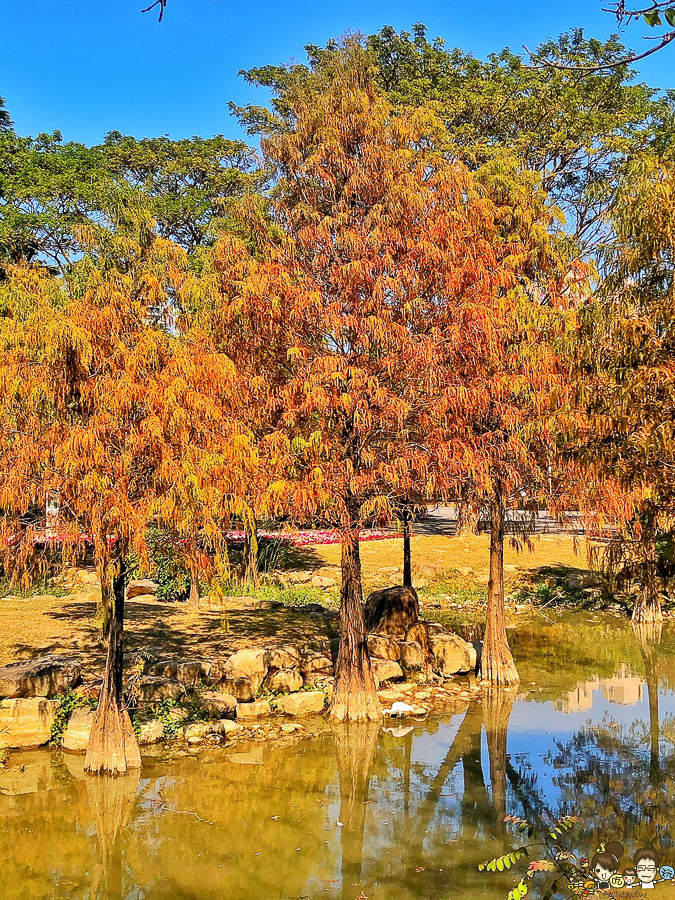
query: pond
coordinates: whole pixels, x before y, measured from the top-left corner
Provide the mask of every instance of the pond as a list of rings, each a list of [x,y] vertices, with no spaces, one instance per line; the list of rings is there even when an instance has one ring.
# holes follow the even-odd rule
[[[478,871],[478,864],[528,841],[503,819],[507,814],[534,821],[566,814],[579,816],[580,825],[560,839],[566,848],[590,856],[601,841],[620,840],[626,848],[622,869],[635,850],[650,843],[659,848],[663,862],[675,864],[672,836],[675,816],[675,633],[667,624],[661,632],[635,634],[629,623],[613,615],[575,616],[538,616],[510,634],[522,679],[517,691],[494,694],[454,715],[382,731],[377,727],[331,729],[285,746],[257,745],[215,748],[189,755],[146,757],[140,775],[122,779],[84,779],[81,757],[41,751],[13,755],[7,768],[0,771],[0,895],[3,900],[216,900],[338,897],[342,900],[436,900],[503,899],[525,871],[522,859],[512,871],[490,874]],[[538,876],[530,884],[532,897],[551,880]],[[531,859],[545,856],[540,848],[533,848]],[[651,896],[661,896],[663,884]]]

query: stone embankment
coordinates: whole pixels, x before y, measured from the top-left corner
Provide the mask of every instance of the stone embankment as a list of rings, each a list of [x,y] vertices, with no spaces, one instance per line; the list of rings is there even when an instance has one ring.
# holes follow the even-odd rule
[[[234,738],[292,733],[303,726],[287,720],[323,714],[332,695],[336,646],[327,641],[306,646],[283,645],[270,649],[253,647],[235,652],[222,664],[200,659],[146,659],[144,672],[129,689],[136,698],[137,732],[141,745],[158,743],[169,737],[192,744]],[[47,656],[0,667],[0,747],[23,749],[42,747],[53,739],[55,723],[63,716],[64,696],[71,699],[69,720],[60,724],[62,749],[74,752],[86,750],[100,681],[83,672],[76,659],[59,656]],[[450,703],[467,701],[479,690],[471,680],[454,677],[473,673],[476,665],[476,648],[438,625],[415,624],[414,629],[426,628],[431,658],[426,668],[422,646],[418,640],[400,640],[374,633],[367,639],[383,710],[397,700],[405,701],[420,716]],[[73,707],[73,695],[81,705]]]

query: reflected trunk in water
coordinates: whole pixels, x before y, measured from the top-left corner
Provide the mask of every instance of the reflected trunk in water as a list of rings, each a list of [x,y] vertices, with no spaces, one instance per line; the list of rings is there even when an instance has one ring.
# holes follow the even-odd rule
[[[340,813],[341,829],[341,861],[342,895],[345,900],[352,900],[356,895],[361,878],[365,821],[371,772],[381,726],[373,723],[345,723],[334,726],[334,738],[341,797]]]
[[[492,792],[492,803],[499,822],[503,823],[506,812],[507,752],[507,739],[509,722],[517,691],[517,686],[497,688],[492,685],[485,693],[482,701],[488,749]]]
[[[663,627],[661,622],[653,622],[649,623],[633,621],[633,630],[640,645],[645,671],[647,687],[649,711],[650,741],[650,777],[653,785],[658,783],[660,779],[659,741],[660,735],[657,661],[658,657],[658,645],[661,640]]]
[[[123,900],[121,845],[121,833],[130,820],[140,781],[140,772],[138,771],[119,777],[86,778],[85,782],[87,799],[95,823],[100,852],[103,892],[96,890],[94,895],[104,900]]]

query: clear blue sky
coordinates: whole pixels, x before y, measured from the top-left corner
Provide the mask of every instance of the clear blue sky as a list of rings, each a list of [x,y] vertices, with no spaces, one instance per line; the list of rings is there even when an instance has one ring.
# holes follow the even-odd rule
[[[408,31],[415,21],[426,23],[430,39],[440,34],[449,46],[458,46],[481,58],[506,46],[518,52],[524,42],[532,49],[542,40],[581,25],[589,35],[605,38],[617,27],[614,18],[601,12],[602,0],[555,3],[544,0],[466,0],[336,0],[296,0],[244,2],[237,0],[169,0],[164,21],[158,25],[155,13],[140,14],[143,0],[0,0],[0,96],[4,96],[18,133],[31,134],[60,128],[65,138],[95,144],[112,128],[137,137],[167,134],[174,138],[222,133],[232,137],[241,136],[237,123],[229,114],[226,102],[266,102],[265,92],[245,85],[237,73],[241,68],[306,59],[302,47],[308,43],[322,44],[350,29],[372,34],[386,24]],[[656,87],[675,87],[675,47],[667,47],[638,66],[642,78]],[[642,38],[645,28],[630,26],[625,41],[641,50],[648,46]]]

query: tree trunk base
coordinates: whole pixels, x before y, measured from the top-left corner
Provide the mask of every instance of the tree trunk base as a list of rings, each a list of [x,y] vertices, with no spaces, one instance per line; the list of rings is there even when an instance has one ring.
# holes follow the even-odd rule
[[[382,722],[382,708],[374,688],[372,692],[363,689],[358,691],[350,690],[336,691],[330,707],[328,717],[329,721],[334,723],[349,722]]]
[[[125,775],[130,769],[141,768],[141,757],[138,744],[128,712],[120,709],[112,699],[101,697],[94,719],[85,758],[84,771],[89,774]]]
[[[520,677],[509,647],[507,646],[487,648],[487,640],[483,650],[480,671],[480,678],[494,685],[515,685],[519,683]]]

